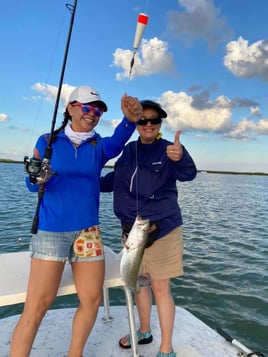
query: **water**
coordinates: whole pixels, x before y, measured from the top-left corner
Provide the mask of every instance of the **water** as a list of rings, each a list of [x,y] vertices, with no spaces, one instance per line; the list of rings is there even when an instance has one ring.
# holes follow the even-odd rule
[[[212,328],[221,327],[234,337],[251,349],[256,349],[268,354],[268,222],[268,176],[229,175],[199,173],[194,182],[178,183],[180,202],[184,220],[184,231],[185,251],[184,255],[185,275],[172,281],[172,290],[176,304],[186,308]],[[36,195],[28,192],[24,185],[24,173],[22,164],[8,164],[0,163],[0,253],[28,250],[33,212],[36,206]],[[100,217],[104,243],[119,253],[120,247],[120,222],[112,215],[112,194],[108,193],[101,195],[101,208]],[[74,307],[77,303],[76,296],[58,297],[53,307]],[[22,304],[0,308],[0,318],[21,312]],[[111,304],[124,304],[124,295],[121,290],[111,289]]]

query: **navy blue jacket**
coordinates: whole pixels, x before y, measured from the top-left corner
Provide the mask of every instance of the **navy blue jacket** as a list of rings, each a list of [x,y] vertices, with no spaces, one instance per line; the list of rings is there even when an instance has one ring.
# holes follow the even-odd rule
[[[175,162],[169,159],[166,154],[166,147],[172,143],[164,139],[160,139],[150,144],[142,144],[140,140],[132,142],[126,145],[121,156],[116,162],[114,171],[101,178],[101,192],[108,192],[114,191],[114,211],[116,215],[120,220],[122,225],[128,223],[133,223],[138,213],[144,219],[150,219],[150,221],[157,221],[161,220],[161,226],[156,238],[160,238],[168,233],[176,227],[183,223],[180,208],[178,202],[178,189],[176,185],[176,181],[189,181],[194,179],[197,173],[197,169],[193,160],[185,148],[183,146],[183,155],[180,161]]]

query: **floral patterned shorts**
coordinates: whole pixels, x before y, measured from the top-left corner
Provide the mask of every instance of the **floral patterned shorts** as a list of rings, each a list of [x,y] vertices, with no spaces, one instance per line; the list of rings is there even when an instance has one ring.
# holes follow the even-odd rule
[[[101,237],[101,233],[99,228],[97,225],[90,227],[81,231],[80,235],[76,238],[73,245],[75,258],[76,257],[102,257],[104,254],[104,250],[102,241]]]

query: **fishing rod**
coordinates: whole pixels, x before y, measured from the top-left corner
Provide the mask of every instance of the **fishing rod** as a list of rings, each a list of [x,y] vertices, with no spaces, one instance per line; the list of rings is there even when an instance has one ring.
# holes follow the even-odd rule
[[[229,342],[235,346],[240,349],[241,353],[240,351],[239,356],[244,357],[265,357],[265,356],[262,352],[254,351],[251,350],[244,345],[240,342],[234,338],[232,337],[226,332],[220,328],[216,328],[217,332]]]
[[[26,171],[29,173],[31,183],[39,183],[38,196],[37,206],[36,209],[32,224],[31,233],[36,234],[38,230],[39,218],[39,213],[42,200],[45,190],[45,185],[51,175],[56,175],[56,172],[51,172],[49,163],[51,159],[52,153],[52,144],[54,137],[53,135],[55,127],[59,103],[66,65],[73,26],[77,4],[77,0],[74,0],[73,5],[69,4],[65,4],[67,8],[71,13],[70,23],[63,61],[56,99],[53,116],[52,118],[50,134],[48,144],[45,151],[44,158],[42,161],[40,159],[34,158],[29,159],[26,155],[24,158],[24,163]]]

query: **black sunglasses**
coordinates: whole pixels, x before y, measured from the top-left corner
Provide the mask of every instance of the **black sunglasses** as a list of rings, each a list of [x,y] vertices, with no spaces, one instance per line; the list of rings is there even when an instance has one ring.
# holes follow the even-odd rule
[[[162,122],[162,118],[158,117],[154,118],[142,118],[136,123],[139,125],[144,126],[148,124],[149,121],[152,125],[157,125],[161,123]]]

